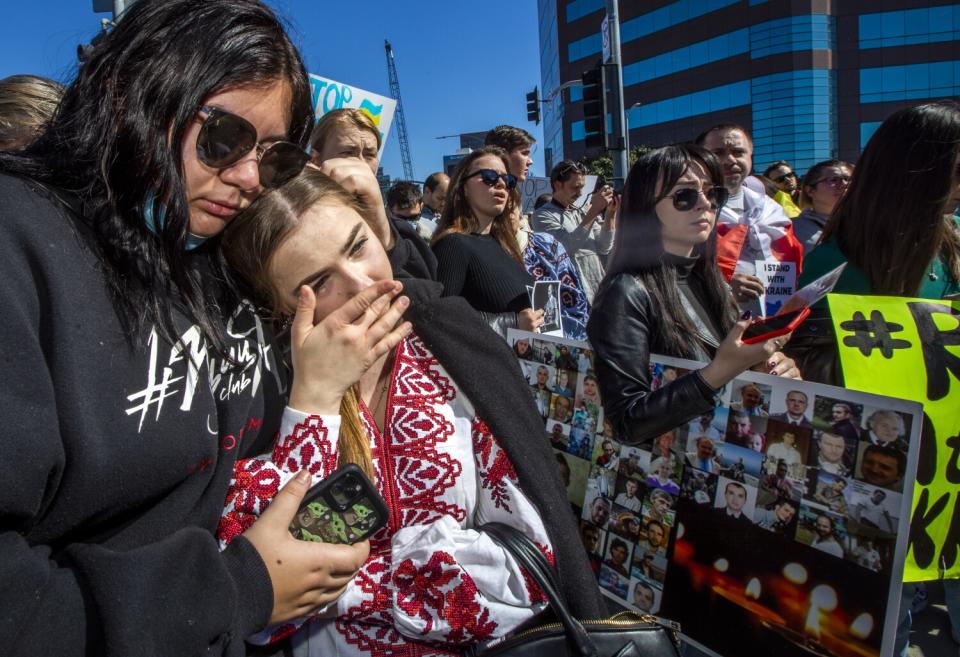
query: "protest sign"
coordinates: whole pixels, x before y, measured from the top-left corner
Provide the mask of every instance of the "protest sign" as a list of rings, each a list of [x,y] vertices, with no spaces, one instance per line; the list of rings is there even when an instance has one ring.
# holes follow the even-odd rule
[[[519,187],[521,195],[521,204],[522,212],[526,214],[534,212],[534,205],[536,200],[540,195],[553,193],[549,177],[542,177],[528,176],[525,180],[519,183]],[[574,203],[574,207],[588,208],[589,198],[596,184],[597,176],[588,174],[585,178],[584,192]]]
[[[686,638],[711,654],[739,657],[833,655],[837,657],[892,657],[913,482],[908,474],[917,462],[922,408],[918,403],[746,371],[723,389],[718,407],[650,441],[629,445],[604,416],[595,375],[595,355],[588,343],[511,330],[509,336],[540,412],[602,593],[624,607],[678,621]],[[702,363],[650,355],[650,381],[654,390],[703,367]],[[872,446],[870,428],[892,424],[893,447]],[[891,453],[906,466],[891,475],[880,467]]]
[[[764,286],[764,292],[760,297],[759,303],[763,317],[776,315],[787,300],[794,294],[796,286],[796,263],[776,260],[755,260],[756,274]]]
[[[905,576],[905,581],[921,581],[942,578],[960,578],[960,440],[960,301],[831,294],[827,297],[834,326],[845,383],[848,388],[914,400],[923,403],[924,418],[923,437],[917,474]]]
[[[367,114],[379,128],[381,135],[381,144],[380,155],[382,156],[396,108],[396,100],[386,97],[310,73],[311,96],[316,119],[333,110],[345,108],[359,109]]]

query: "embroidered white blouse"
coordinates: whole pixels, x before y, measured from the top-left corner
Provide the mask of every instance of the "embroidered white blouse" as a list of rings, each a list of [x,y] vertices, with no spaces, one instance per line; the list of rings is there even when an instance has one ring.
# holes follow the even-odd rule
[[[539,513],[520,489],[513,465],[458,386],[418,338],[412,334],[398,345],[389,387],[385,429],[382,436],[361,400],[362,421],[369,435],[378,488],[390,511],[389,524],[372,537],[370,557],[337,602],[307,619],[268,629],[249,640],[265,644],[293,633],[295,655],[418,656],[456,654],[462,645],[494,640],[519,626],[545,608],[543,594],[507,552],[474,528],[487,522],[503,522],[525,531],[553,561],[551,545]],[[337,468],[340,415],[309,415],[288,407],[272,456],[238,461],[218,533],[223,546],[250,526],[282,486],[303,467],[310,470],[315,484]]]

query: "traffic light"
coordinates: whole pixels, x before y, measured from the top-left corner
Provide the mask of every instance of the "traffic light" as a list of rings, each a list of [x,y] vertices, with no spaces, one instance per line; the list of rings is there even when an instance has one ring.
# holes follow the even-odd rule
[[[541,118],[539,89],[535,86],[534,90],[526,95],[527,117],[529,121],[539,124]]]
[[[582,85],[585,138],[585,144],[587,148],[608,148],[608,137],[606,127],[607,104],[606,99],[606,70],[602,63],[598,63],[593,69],[583,72],[581,77]]]

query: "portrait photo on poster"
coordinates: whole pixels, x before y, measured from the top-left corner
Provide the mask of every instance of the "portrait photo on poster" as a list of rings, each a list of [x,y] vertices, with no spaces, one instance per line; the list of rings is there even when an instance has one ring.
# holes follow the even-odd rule
[[[508,337],[521,361],[530,355],[536,366],[525,371],[532,395],[543,395],[544,437],[552,446],[600,593],[624,608],[641,613],[656,613],[681,624],[686,639],[713,655],[748,657],[828,657],[892,657],[902,587],[921,430],[926,420],[920,403],[748,371],[728,382],[710,410],[685,418],[651,439],[634,444],[606,419],[589,343],[514,331]],[[669,385],[705,364],[650,354],[651,389]]]
[[[540,329],[540,334],[562,336],[560,292],[560,282],[556,280],[540,280],[533,285],[532,304],[533,310],[544,310],[543,323]]]

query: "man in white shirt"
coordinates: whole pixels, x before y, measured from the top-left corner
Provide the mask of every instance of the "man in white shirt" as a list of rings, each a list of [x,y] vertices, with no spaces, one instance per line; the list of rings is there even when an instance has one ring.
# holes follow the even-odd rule
[[[842,547],[836,539],[833,532],[834,528],[832,518],[823,514],[821,514],[816,517],[815,528],[816,537],[812,545],[814,548],[836,557],[843,558],[844,554]]]
[[[881,530],[890,533],[895,533],[897,523],[885,506],[886,493],[882,490],[876,489],[868,500],[861,500],[854,506],[853,513],[854,517],[861,523]]]
[[[627,479],[625,482],[625,490],[615,498],[614,503],[636,513],[640,512],[643,503],[637,495],[639,488],[639,482],[633,479]]]
[[[718,263],[730,284],[736,299],[741,305],[755,305],[759,311],[758,299],[765,290],[763,282],[756,276],[756,260],[774,260],[793,263],[799,269],[803,252],[802,246],[793,234],[790,220],[778,203],[764,194],[751,190],[744,185],[744,180],[751,174],[753,166],[753,143],[749,132],[740,125],[725,123],[711,127],[696,138],[696,143],[717,155],[722,167],[725,185],[731,196],[718,215]]]

